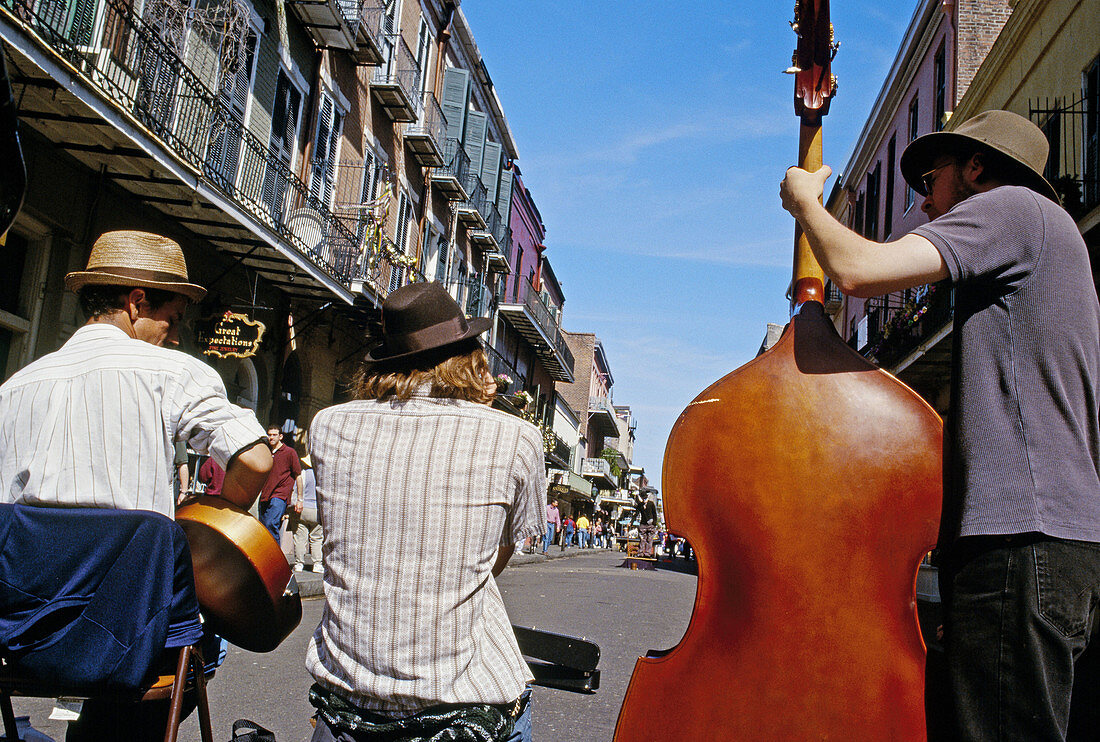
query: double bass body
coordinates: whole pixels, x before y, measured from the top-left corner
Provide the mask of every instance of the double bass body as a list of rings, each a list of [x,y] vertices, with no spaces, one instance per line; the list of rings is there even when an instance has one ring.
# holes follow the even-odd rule
[[[804,302],[774,348],[704,390],[678,418],[667,445],[662,479],[667,527],[691,540],[699,566],[698,591],[689,629],[674,649],[638,660],[616,728],[615,742],[660,738],[667,734],[689,740],[925,740],[923,689],[925,651],[916,619],[915,580],[919,562],[935,539],[941,501],[941,420],[914,392],[852,351],[837,335],[817,301]]]

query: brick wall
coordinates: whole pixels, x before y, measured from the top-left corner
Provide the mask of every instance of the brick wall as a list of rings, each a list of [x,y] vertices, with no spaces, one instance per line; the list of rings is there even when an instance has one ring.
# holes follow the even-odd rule
[[[573,383],[556,382],[556,390],[561,397],[577,414],[581,424],[581,431],[585,430],[587,426],[588,399],[590,395],[590,385],[596,336],[590,333],[572,333],[562,329],[562,334],[575,359]]]
[[[957,0],[957,56],[955,104],[961,99],[1012,11],[1008,0]]]

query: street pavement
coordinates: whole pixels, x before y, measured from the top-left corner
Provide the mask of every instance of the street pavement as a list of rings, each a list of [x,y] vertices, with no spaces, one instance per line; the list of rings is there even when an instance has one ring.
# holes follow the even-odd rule
[[[535,742],[609,741],[637,657],[652,649],[667,649],[679,641],[687,627],[695,595],[696,577],[685,572],[683,559],[655,571],[622,569],[623,553],[597,549],[560,551],[554,546],[549,556],[517,554],[498,581],[513,624],[585,638],[601,646],[601,687],[591,696],[539,687],[534,688],[533,723]],[[320,595],[320,575],[297,573],[303,594],[303,622],[276,651],[262,655],[231,647],[227,660],[208,687],[215,741],[229,740],[234,719],[248,718],[273,731],[280,742],[303,742],[311,736],[310,718],[313,712],[306,696],[312,680],[303,666],[308,639],[319,622],[323,599],[308,596]],[[16,715],[30,714],[33,727],[58,740],[63,739],[64,723],[47,720],[52,703],[43,699],[14,699]],[[194,713],[181,728],[180,740],[200,739]]]

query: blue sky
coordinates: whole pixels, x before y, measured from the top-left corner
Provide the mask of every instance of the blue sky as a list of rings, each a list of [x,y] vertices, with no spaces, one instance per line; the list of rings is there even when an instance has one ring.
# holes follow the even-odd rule
[[[602,339],[614,375],[613,402],[631,406],[638,424],[634,459],[658,487],[666,438],[678,414],[704,387],[753,358],[770,322],[784,324],[790,315],[784,294],[790,278],[794,223],[779,205],[778,183],[797,155],[798,121],[793,112],[793,78],[784,74],[796,41],[790,28],[793,0],[630,3],[601,0],[466,0],[462,5],[517,142],[521,171],[547,226],[547,253],[565,292],[564,328],[595,333]],[[833,65],[840,91],[824,124],[825,163],[842,170],[892,62],[917,0],[845,0],[833,3],[832,16],[840,51]]]

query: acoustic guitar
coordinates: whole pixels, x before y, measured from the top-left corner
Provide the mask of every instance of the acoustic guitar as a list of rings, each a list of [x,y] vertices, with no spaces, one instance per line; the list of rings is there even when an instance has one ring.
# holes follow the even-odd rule
[[[185,503],[176,513],[176,519],[187,536],[192,554],[197,597],[204,616],[212,630],[235,645],[253,652],[273,651],[299,624],[302,614],[301,598],[289,565],[281,549],[264,526],[248,512],[218,497],[201,496]]]

